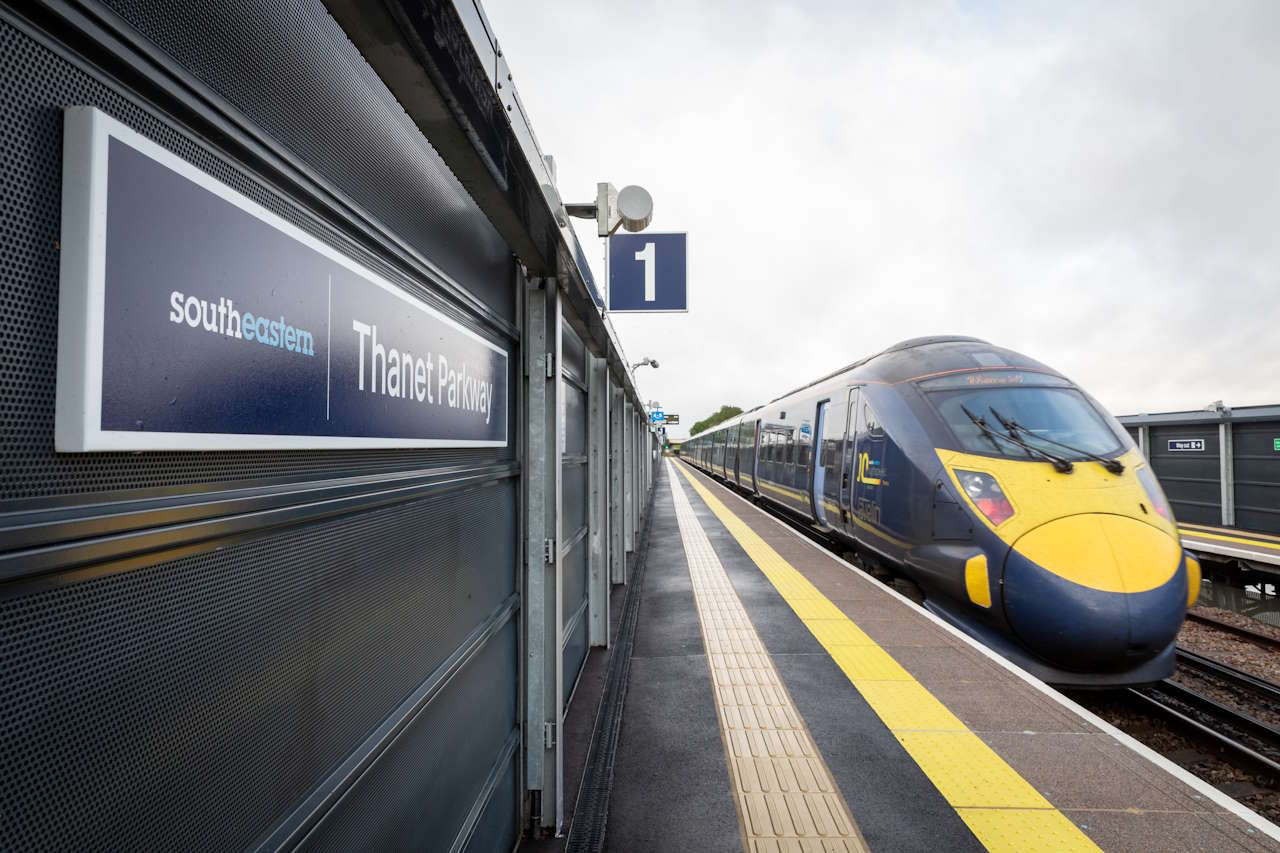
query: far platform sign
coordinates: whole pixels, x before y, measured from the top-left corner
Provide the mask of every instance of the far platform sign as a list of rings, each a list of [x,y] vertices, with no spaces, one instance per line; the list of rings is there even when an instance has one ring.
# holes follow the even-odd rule
[[[1203,452],[1205,449],[1205,440],[1202,438],[1194,438],[1190,439],[1169,439],[1167,443],[1169,452]]]
[[[608,306],[610,311],[638,313],[655,312],[688,312],[688,267],[687,234],[683,232],[642,233],[616,233],[608,239]]]
[[[502,447],[508,443],[508,351],[95,108],[72,106],[64,114],[64,159],[55,441],[57,451],[424,447]]]

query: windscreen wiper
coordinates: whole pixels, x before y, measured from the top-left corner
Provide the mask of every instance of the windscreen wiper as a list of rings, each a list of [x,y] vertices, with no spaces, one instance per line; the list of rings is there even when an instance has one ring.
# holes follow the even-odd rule
[[[1003,452],[1003,448],[997,440],[998,435],[988,426],[984,420],[973,413],[965,406],[961,403],[961,408],[974,424],[979,428],[981,432],[992,444],[998,453]]]
[[[999,451],[999,446],[995,439],[999,438],[1024,450],[1028,455],[1038,457],[1051,463],[1059,473],[1071,473],[1073,469],[1072,462],[1049,453],[1022,440],[1013,435],[1000,432],[991,428],[984,419],[970,411],[967,407],[961,404],[962,410],[996,446]]]
[[[1110,459],[1091,452],[1032,432],[1013,419],[1006,419],[997,411],[993,407],[989,407],[991,411],[1004,426],[1011,432],[1020,432],[1038,440],[1046,442],[1081,455],[1098,462],[1107,470],[1114,474],[1121,474],[1125,469],[1123,463],[1116,459]]]

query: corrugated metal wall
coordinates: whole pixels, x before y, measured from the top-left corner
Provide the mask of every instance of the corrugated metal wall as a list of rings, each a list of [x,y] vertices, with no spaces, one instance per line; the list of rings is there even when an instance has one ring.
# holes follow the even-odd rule
[[[1222,522],[1220,469],[1218,452],[1219,436],[1216,424],[1151,425],[1149,456],[1152,467],[1173,508],[1175,516],[1179,521],[1217,525]],[[1204,451],[1170,451],[1170,440],[1202,439],[1204,443]]]
[[[508,247],[321,5],[303,0],[194,4],[119,0],[86,16],[24,6],[0,20],[0,220],[5,226],[0,248],[0,417],[5,421],[0,470],[0,688],[6,698],[0,747],[7,807],[0,811],[0,848],[225,849],[298,842],[320,848],[470,846],[486,850],[511,848],[518,833],[517,729],[519,568],[516,441],[503,449],[90,454],[53,453],[62,107],[91,104],[449,314],[518,357],[516,269]],[[508,400],[517,400],[518,371],[512,371]],[[513,404],[509,436],[520,435]]]
[[[1280,452],[1276,443],[1280,440],[1280,421],[1261,421],[1232,424],[1235,524],[1241,528],[1271,533],[1280,533]]]

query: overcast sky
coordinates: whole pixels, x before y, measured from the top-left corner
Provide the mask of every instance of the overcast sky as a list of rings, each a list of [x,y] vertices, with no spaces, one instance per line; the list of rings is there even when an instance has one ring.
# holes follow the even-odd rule
[[[564,200],[593,201],[596,180],[645,185],[655,199],[654,229],[690,233],[691,312],[683,315],[612,316],[630,359],[653,356],[662,367],[637,374],[642,394],[681,415],[685,427],[725,403],[751,406],[904,338],[943,333],[974,335],[1042,360],[1079,382],[1116,414],[1198,408],[1220,398],[1233,407],[1280,400],[1280,2],[805,2],[626,2],[484,0],[544,152],[555,155]],[[603,281],[603,246],[585,221],[578,232]]]

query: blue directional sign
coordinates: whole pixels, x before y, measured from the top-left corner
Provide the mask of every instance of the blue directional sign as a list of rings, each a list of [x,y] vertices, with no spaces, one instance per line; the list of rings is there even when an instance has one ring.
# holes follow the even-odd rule
[[[609,261],[608,270],[609,310],[615,312],[686,312],[688,308],[687,234],[682,232],[662,233],[616,233],[609,238]]]
[[[665,413],[661,410],[656,410],[651,412],[651,423],[655,424],[665,424]]]

